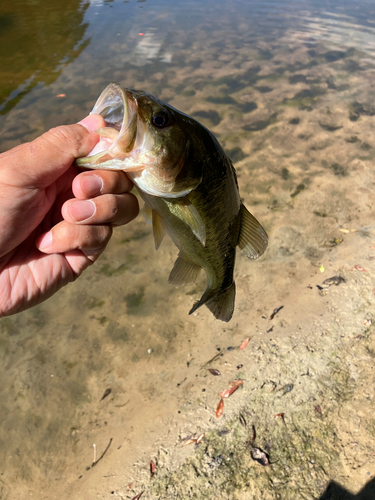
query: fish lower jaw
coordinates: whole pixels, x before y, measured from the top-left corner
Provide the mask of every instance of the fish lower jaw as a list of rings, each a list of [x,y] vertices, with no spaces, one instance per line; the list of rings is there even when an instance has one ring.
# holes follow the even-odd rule
[[[133,169],[132,171],[126,171],[127,175],[139,190],[146,194],[153,196],[164,198],[170,198],[174,199],[183,197],[188,195],[192,190],[191,188],[183,190],[177,192],[173,191],[175,186],[174,182],[163,183],[158,179],[148,172],[146,168],[137,170]]]

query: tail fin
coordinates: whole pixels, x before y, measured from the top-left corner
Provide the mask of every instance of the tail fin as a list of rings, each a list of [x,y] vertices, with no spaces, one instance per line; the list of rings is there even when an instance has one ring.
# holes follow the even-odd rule
[[[215,293],[211,293],[206,291],[200,300],[195,303],[189,314],[191,314],[203,305],[206,305],[215,317],[217,319],[227,322],[232,318],[233,313],[234,309],[235,297],[235,283],[233,282],[227,289]]]

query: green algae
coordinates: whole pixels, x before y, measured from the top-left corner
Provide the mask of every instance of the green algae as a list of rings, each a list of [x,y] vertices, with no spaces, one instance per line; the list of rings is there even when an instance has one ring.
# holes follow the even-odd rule
[[[344,140],[348,143],[354,143],[361,142],[358,136],[352,136]]]
[[[121,244],[126,243],[132,242],[133,241],[137,241],[151,234],[151,231],[143,230],[142,231],[138,231],[133,235],[129,237],[124,238],[121,240],[120,241]]]
[[[131,293],[125,296],[125,301],[127,306],[127,310],[128,314],[133,315],[139,314],[141,306],[144,304],[145,300],[145,291],[144,287],[141,287],[138,292]]]
[[[126,272],[136,260],[136,257],[132,254],[128,253],[124,256],[125,262],[116,267],[111,267],[113,266],[109,263],[104,264],[98,271],[98,272],[103,274],[108,277],[117,276],[122,274]]]
[[[210,121],[212,125],[216,126],[217,125],[221,122],[221,118],[218,112],[214,110],[207,110],[209,111],[202,110],[198,110],[193,113],[192,116],[198,119],[203,119],[208,120]]]
[[[85,303],[85,305],[88,309],[92,309],[96,308],[101,307],[105,304],[105,301],[97,298],[89,298]]]
[[[298,92],[291,98],[284,98],[281,104],[286,106],[295,107],[302,110],[312,110],[312,105],[316,103],[319,97],[325,94],[327,92],[322,88],[317,86],[309,89],[305,89]]]
[[[348,176],[349,174],[347,168],[336,162],[331,165],[331,168],[335,176],[341,177]]]
[[[300,118],[296,117],[294,118],[293,118],[289,120],[289,124],[296,125],[300,123]]]
[[[125,327],[122,326],[113,321],[110,321],[106,328],[106,333],[110,338],[112,340],[116,342],[116,341],[127,342],[129,339],[129,335]]]
[[[240,147],[236,147],[225,151],[227,152],[226,153],[233,162],[234,163],[236,163],[244,159],[247,155],[244,153]]]
[[[268,93],[274,90],[272,87],[266,86],[254,86],[254,90],[255,89],[261,93]]]
[[[325,130],[331,132],[336,131],[342,128],[342,125],[332,124],[328,124],[320,122],[319,123],[320,127]]]
[[[243,130],[252,132],[264,130],[265,129],[272,124],[276,122],[277,113],[273,113],[268,119],[255,121],[249,124],[245,124],[242,128]]]
[[[301,184],[298,184],[293,192],[290,196],[292,197],[292,198],[296,196],[306,188],[306,185],[303,183],[299,183]]]

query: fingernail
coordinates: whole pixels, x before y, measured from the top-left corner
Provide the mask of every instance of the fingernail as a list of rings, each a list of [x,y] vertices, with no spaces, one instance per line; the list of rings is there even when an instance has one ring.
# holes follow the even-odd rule
[[[98,176],[94,174],[89,173],[87,174],[81,175],[81,181],[80,179],[81,188],[84,193],[86,197],[92,197],[98,195],[101,191],[103,187],[103,183],[102,179]]]
[[[86,117],[78,123],[83,126],[90,132],[94,132],[99,128],[103,126],[103,118],[99,115],[93,114]]]
[[[41,240],[40,239],[39,244],[38,246],[40,250],[44,250],[48,248],[52,243],[52,232],[50,231],[46,233],[45,233]]]
[[[70,202],[69,211],[72,218],[77,222],[81,222],[86,220],[92,217],[96,211],[96,205],[90,200],[82,200],[78,201]]]

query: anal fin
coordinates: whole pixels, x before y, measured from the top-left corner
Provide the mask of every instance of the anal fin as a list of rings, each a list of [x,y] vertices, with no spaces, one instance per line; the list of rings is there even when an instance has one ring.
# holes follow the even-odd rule
[[[215,317],[217,319],[227,322],[231,319],[234,311],[235,299],[235,283],[233,282],[229,287],[224,290],[214,294],[205,293],[200,300],[195,303],[193,307],[189,312],[190,315],[203,305],[206,305]]]
[[[201,267],[191,262],[184,258],[182,254],[180,253],[169,276],[168,283],[176,286],[180,286],[195,283],[201,269]]]
[[[241,205],[240,212],[241,222],[241,227],[238,245],[244,255],[251,259],[256,259],[263,254],[267,247],[268,243],[268,237],[266,232],[262,226],[257,220],[246,208],[242,203]]]

